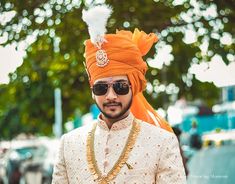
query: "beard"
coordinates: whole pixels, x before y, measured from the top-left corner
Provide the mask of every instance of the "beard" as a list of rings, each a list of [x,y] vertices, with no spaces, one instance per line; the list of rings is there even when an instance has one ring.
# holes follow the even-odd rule
[[[132,103],[132,98],[133,98],[132,96],[128,103],[118,114],[114,115],[110,115],[102,110],[102,109],[96,102],[97,106],[101,112],[105,117],[109,119],[113,119],[113,120],[121,118],[130,108]],[[120,103],[114,102],[110,102],[108,103],[104,103],[103,106],[108,106],[106,105],[113,104],[118,105],[122,107],[123,105]]]

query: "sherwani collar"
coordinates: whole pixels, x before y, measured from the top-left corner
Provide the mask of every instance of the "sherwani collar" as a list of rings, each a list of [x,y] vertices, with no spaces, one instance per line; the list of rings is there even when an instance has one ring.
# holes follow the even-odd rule
[[[112,125],[111,129],[109,129],[105,121],[101,119],[101,113],[98,117],[98,126],[102,129],[106,130],[107,131],[116,131],[120,130],[125,129],[131,126],[134,119],[134,117],[132,113],[129,113],[129,115],[127,117],[116,122]]]

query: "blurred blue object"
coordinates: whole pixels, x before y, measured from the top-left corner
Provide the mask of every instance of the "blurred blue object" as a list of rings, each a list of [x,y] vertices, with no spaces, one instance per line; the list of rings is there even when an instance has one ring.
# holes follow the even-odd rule
[[[52,139],[45,137],[37,138],[30,140],[11,140],[10,147],[0,161],[0,168],[3,172],[0,176],[0,184],[17,184],[21,183],[34,184],[50,184],[52,180],[52,175],[56,152],[58,148],[59,144],[59,139]]]
[[[200,134],[214,130],[218,128],[227,130],[230,129],[235,129],[235,114],[230,114],[226,112],[227,113],[221,113],[203,116],[195,115],[197,116],[190,116],[186,117],[183,121],[179,126],[184,132],[189,132],[189,131],[191,128],[192,121],[196,121],[198,124],[198,131]]]
[[[32,159],[35,153],[38,148],[36,145],[28,144],[30,145],[22,145],[21,147],[19,146],[16,148],[11,148],[8,152],[5,158],[6,166],[5,168],[6,178],[7,183],[12,184],[20,183],[19,182],[22,175],[20,168],[22,163],[28,160]]]
[[[76,109],[75,112],[75,117],[73,123],[73,127],[74,129],[82,126],[81,113],[79,109]]]
[[[100,111],[96,104],[93,104],[92,106],[91,104],[90,111],[92,113],[93,119],[96,119],[98,116],[100,112]]]

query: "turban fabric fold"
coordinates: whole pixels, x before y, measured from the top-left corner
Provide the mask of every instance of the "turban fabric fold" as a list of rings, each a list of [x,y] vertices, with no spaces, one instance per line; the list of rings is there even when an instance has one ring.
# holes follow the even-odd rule
[[[157,42],[157,38],[155,34],[152,33],[148,34],[135,28],[135,31],[133,32],[121,30],[116,32],[116,34],[106,34],[104,38],[106,40],[102,45],[101,49],[105,51],[109,60],[107,65],[103,67],[97,66],[96,53],[99,49],[89,40],[86,41],[85,46],[85,51],[86,65],[90,79],[89,80],[91,87],[97,79],[102,78],[113,76],[122,75],[127,75],[132,87],[133,98],[133,102],[131,107],[131,111],[135,117],[139,119],[154,125],[159,126],[167,130],[172,132],[172,129],[164,119],[160,117],[150,104],[146,100],[142,93],[146,86],[146,82],[145,75],[147,70],[147,66],[146,62],[141,58],[148,53],[154,43]]]

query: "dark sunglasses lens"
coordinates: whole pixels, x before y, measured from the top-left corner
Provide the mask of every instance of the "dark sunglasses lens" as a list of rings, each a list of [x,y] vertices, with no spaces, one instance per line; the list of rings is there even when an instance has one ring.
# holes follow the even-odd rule
[[[128,83],[118,82],[113,84],[113,88],[116,94],[121,95],[125,95],[129,93],[129,84]]]
[[[108,84],[94,84],[93,88],[92,89],[94,94],[98,96],[105,95],[107,92],[108,88]]]

